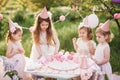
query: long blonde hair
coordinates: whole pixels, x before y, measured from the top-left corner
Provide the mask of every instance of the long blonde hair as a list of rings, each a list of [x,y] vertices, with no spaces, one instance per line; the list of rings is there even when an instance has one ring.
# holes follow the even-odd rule
[[[46,31],[47,35],[46,40],[47,38],[47,43],[48,45],[52,43],[53,32],[52,31],[52,23],[49,17],[45,19],[42,18],[38,15],[35,21],[34,28],[35,26],[35,29],[32,35],[33,35],[33,39],[34,43],[39,45],[40,43],[40,37],[41,29],[40,24],[44,21],[48,22],[49,23],[48,27]]]

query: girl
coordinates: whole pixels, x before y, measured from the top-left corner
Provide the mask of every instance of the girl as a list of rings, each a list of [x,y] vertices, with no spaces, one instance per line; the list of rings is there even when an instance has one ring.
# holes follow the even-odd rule
[[[110,80],[111,80],[112,71],[111,66],[109,61],[110,59],[110,48],[108,42],[110,42],[111,36],[110,38],[111,34],[109,28],[110,20],[107,20],[106,22],[99,27],[97,28],[96,33],[96,38],[98,42],[98,45],[95,52],[94,59],[96,63],[100,66],[102,72],[106,74],[107,74],[107,75],[109,79]],[[104,80],[104,75],[103,75],[99,77],[99,80]]]
[[[94,55],[94,50],[95,52],[96,45],[94,41],[92,41],[93,36],[91,28],[89,26],[86,21],[87,21],[88,18],[86,17],[83,22],[84,23],[81,23],[78,30],[79,34],[79,38],[78,39],[74,38],[72,39],[73,41],[74,48],[78,54],[80,59],[80,68],[83,69],[92,69],[96,71],[100,69],[99,68],[96,64],[91,58],[92,55]]]
[[[10,62],[11,60],[12,63],[16,63],[17,60],[17,64],[14,64],[15,68],[14,66],[14,69],[17,70],[18,74],[22,79],[23,77],[23,80],[27,80],[26,77],[27,79],[25,72],[24,71],[25,63],[25,59],[24,54],[25,52],[20,41],[21,41],[22,33],[23,33],[22,29],[17,23],[13,23],[12,20],[9,19],[9,25],[10,29],[6,38],[7,40],[7,47],[6,56]],[[29,78],[28,80],[30,80]]]
[[[53,54],[58,52],[59,46],[60,44],[57,36],[55,32],[55,31],[52,26],[51,19],[50,19],[46,9],[46,7],[44,7],[43,11],[38,15],[35,21],[33,35],[33,43],[34,41],[32,48],[31,54],[30,57],[33,61],[37,61],[42,57],[46,57],[50,55],[54,55]]]
[[[59,46],[60,44],[57,36],[54,29],[53,29],[52,25],[51,20],[48,15],[47,13],[46,6],[41,13],[41,14],[37,16],[34,27],[35,29],[33,33],[33,40],[34,42],[32,48],[31,57],[30,55],[31,59],[33,59],[35,61],[40,59],[42,55],[43,56],[46,56],[51,55],[57,52],[58,52]]]

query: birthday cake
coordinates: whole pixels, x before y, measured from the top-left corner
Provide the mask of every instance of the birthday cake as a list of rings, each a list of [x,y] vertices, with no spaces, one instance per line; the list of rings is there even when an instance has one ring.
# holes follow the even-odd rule
[[[64,70],[62,71],[66,70],[64,71],[69,70],[73,70],[79,67],[79,64],[76,63],[72,60],[73,56],[67,52],[66,53],[62,53],[60,52],[59,54],[55,56],[54,60],[48,64],[48,68],[49,67],[56,70]]]

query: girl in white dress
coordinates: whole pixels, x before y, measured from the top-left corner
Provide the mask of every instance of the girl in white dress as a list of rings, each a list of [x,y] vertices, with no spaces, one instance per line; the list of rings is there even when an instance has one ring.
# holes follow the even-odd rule
[[[97,28],[96,33],[96,38],[99,44],[98,45],[95,52],[94,59],[96,63],[100,66],[101,70],[105,75],[106,73],[109,79],[110,80],[112,79],[111,75],[112,77],[112,71],[111,66],[109,61],[110,59],[110,48],[108,42],[110,42],[111,37],[110,36],[111,34],[109,28],[110,20],[107,20],[106,22],[99,27]],[[101,75],[98,80],[105,80],[104,77],[104,75]]]
[[[50,19],[46,9],[46,8],[45,6],[43,10],[37,17],[34,25],[33,38],[33,44],[31,53],[30,57],[33,61],[37,61],[42,57],[46,57],[50,55],[54,55],[53,54],[58,52],[59,46],[60,44],[56,33],[54,29],[53,30],[53,26],[51,22],[51,19]]]
[[[35,60],[35,61],[40,59],[42,57],[40,56],[45,56],[54,54],[54,53],[58,52],[59,46],[60,44],[57,36],[55,32],[55,31],[52,26],[51,19],[49,17],[47,13],[46,7],[45,7],[42,12],[42,13],[38,15],[35,22],[34,29],[35,29],[33,33],[33,40],[34,42],[32,47],[32,51],[30,57],[31,59]]]
[[[14,68],[18,73],[18,75],[22,78],[24,79],[22,80],[29,80],[31,79],[27,79],[27,75],[24,71],[25,65],[25,58],[24,54],[25,52],[20,41],[21,41],[22,33],[23,33],[22,29],[17,23],[13,23],[11,19],[9,19],[9,25],[10,29],[8,34],[7,37],[7,47],[6,56],[11,63],[16,63],[14,64]],[[17,60],[17,64],[16,62]]]
[[[95,42],[92,40],[93,36],[91,28],[89,27],[90,26],[85,23],[87,22],[82,22],[84,23],[81,23],[78,30],[79,34],[79,38],[78,39],[74,38],[73,37],[73,42],[74,48],[79,55],[79,60],[80,58],[79,64],[80,62],[80,68],[83,69],[91,69],[95,71],[99,70],[99,68],[95,62],[91,59],[92,55],[94,55],[94,53],[96,46]],[[87,19],[87,18],[88,17],[84,18]],[[76,79],[79,80],[81,79]]]

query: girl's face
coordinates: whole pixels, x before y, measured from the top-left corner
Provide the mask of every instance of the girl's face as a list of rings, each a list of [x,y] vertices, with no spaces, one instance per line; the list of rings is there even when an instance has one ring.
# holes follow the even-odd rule
[[[46,31],[47,27],[48,29],[49,23],[45,21],[44,21],[42,22],[41,22],[40,26],[42,31]]]
[[[86,30],[84,29],[80,29],[79,33],[80,35],[79,36],[84,40],[88,39],[87,38],[87,34],[88,34]]]
[[[98,43],[102,43],[106,42],[106,40],[105,36],[99,33],[96,33],[96,38],[98,42]]]
[[[16,34],[12,34],[12,38],[13,37],[15,41],[17,41],[21,40],[22,35],[22,31],[18,31]]]

